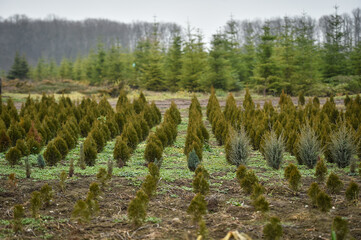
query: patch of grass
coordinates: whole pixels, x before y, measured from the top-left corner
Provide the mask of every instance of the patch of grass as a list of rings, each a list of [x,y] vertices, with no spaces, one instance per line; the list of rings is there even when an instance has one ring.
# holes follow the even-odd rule
[[[230,199],[225,203],[227,204],[231,204],[229,205],[244,207],[244,201],[241,201],[237,199],[232,198]]]
[[[158,218],[159,217],[155,217],[149,216],[151,217],[147,217],[145,221],[146,222],[155,223],[153,224],[158,224],[162,222],[162,219]]]

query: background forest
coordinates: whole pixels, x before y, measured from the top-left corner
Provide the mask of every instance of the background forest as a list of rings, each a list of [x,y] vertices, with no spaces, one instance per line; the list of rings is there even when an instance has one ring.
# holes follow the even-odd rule
[[[357,8],[350,13],[339,14],[336,6],[334,12],[315,20],[307,15],[269,19],[265,21],[257,20],[238,20],[231,18],[212,38],[210,43],[206,43],[200,30],[196,30],[189,26],[185,29],[174,23],[156,23],[136,22],[128,24],[106,20],[90,19],[82,21],[70,21],[52,17],[41,21],[17,15],[6,19],[0,19],[0,63],[1,75],[7,79],[58,80],[71,79],[77,81],[87,82],[92,85],[107,84],[126,84],[132,87],[156,91],[208,91],[211,86],[227,91],[238,90],[247,87],[264,94],[280,94],[282,90],[291,95],[302,93],[309,95],[327,96],[339,93],[360,93],[361,86],[361,9]]]

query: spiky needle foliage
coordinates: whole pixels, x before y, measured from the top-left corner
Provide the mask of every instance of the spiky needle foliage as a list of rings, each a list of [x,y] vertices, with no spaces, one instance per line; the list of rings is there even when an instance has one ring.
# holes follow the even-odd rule
[[[263,154],[269,166],[275,169],[279,169],[282,163],[284,150],[285,149],[284,142],[282,135],[281,135],[277,137],[276,133],[273,131],[269,132],[271,133],[265,135],[262,147],[263,151]]]
[[[322,154],[321,146],[317,136],[315,132],[309,124],[306,124],[302,129],[301,127],[300,136],[298,140],[297,147],[298,156],[302,163],[306,165],[307,167],[311,169],[315,166],[319,156]]]
[[[237,167],[242,164],[243,165],[247,165],[247,163],[249,156],[251,146],[250,145],[250,141],[246,133],[245,128],[241,127],[240,131],[232,136],[230,140],[230,149],[228,161],[232,164],[237,166]]]
[[[195,171],[197,167],[200,163],[200,161],[194,149],[189,153],[188,160],[188,167],[190,171]]]
[[[332,156],[333,162],[335,162],[339,168],[344,168],[349,165],[352,159],[353,155],[357,153],[353,132],[345,125],[347,124],[342,124],[331,136],[331,141],[328,147],[330,151]]]

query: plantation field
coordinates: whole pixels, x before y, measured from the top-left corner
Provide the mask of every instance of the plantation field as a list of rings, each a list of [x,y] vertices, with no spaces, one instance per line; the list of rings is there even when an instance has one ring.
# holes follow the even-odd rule
[[[148,172],[147,165],[144,156],[147,140],[140,142],[124,166],[119,168],[115,162],[113,154],[117,138],[107,141],[102,151],[97,154],[94,166],[87,166],[84,170],[78,166],[80,155],[80,144],[85,142],[86,137],[79,137],[76,146],[55,166],[45,166],[45,170],[38,167],[37,154],[30,155],[29,160],[31,167],[31,178],[26,178],[25,164],[22,157],[20,163],[11,167],[5,157],[6,152],[0,153],[0,238],[9,239],[197,239],[199,226],[186,211],[195,194],[191,185],[195,174],[188,169],[187,157],[184,153],[189,122],[189,108],[192,96],[182,94],[164,97],[160,94],[145,93],[146,99],[155,102],[163,116],[173,100],[180,112],[183,121],[177,126],[178,135],[173,144],[164,148],[162,163],[155,195],[150,198],[145,221],[139,226],[135,226],[128,217],[127,211],[130,203],[140,188]],[[336,163],[326,162],[328,173],[334,172],[339,176],[344,185],[339,193],[330,194],[332,201],[332,207],[329,212],[322,212],[312,204],[307,192],[311,183],[316,181],[314,168],[310,169],[305,165],[299,165],[295,157],[288,152],[284,154],[283,162],[278,170],[269,167],[264,157],[259,150],[252,150],[247,165],[247,169],[252,169],[265,189],[264,195],[269,203],[269,212],[256,211],[249,194],[245,193],[236,177],[237,166],[229,164],[226,159],[225,147],[220,145],[218,140],[212,131],[212,126],[205,114],[209,95],[197,95],[202,111],[202,120],[210,136],[208,142],[202,145],[203,157],[202,164],[209,174],[209,192],[205,197],[207,204],[207,212],[203,217],[207,227],[210,239],[222,239],[230,231],[242,232],[254,239],[264,239],[263,229],[271,216],[276,216],[280,219],[283,230],[283,239],[331,239],[331,227],[334,216],[340,216],[347,220],[349,229],[349,236],[361,240],[361,209],[359,201],[351,203],[345,199],[345,191],[351,180],[361,186],[361,178],[359,173],[350,173],[350,166],[338,168]],[[98,181],[96,176],[100,168],[107,169],[110,159],[114,162],[112,176],[99,198],[99,213],[91,218],[90,222],[81,224],[71,218],[75,203],[86,196],[90,183]],[[47,182],[53,189],[53,198],[49,206],[40,208],[39,218],[32,218],[30,211],[30,204],[31,193],[39,190]],[[290,163],[295,164],[302,175],[298,191],[292,190],[284,176],[284,170]],[[22,219],[23,230],[17,233],[12,230],[13,208],[14,204],[23,204],[26,217]],[[59,185],[59,176],[64,169],[68,173],[71,160],[74,160],[74,176],[66,178],[64,192]],[[280,98],[254,99],[256,105],[264,106],[265,101],[271,100],[273,106],[277,106]],[[9,184],[8,175],[14,172],[18,182],[15,188]],[[25,100],[24,95],[18,95],[15,105],[18,109]],[[335,98],[335,105],[340,109],[345,109],[342,98]],[[220,106],[224,110],[227,95],[218,97]],[[244,97],[243,93],[235,97],[238,107],[243,103]],[[117,98],[109,98],[109,103],[116,110]],[[138,94],[128,95],[129,100],[135,98]],[[150,133],[156,132],[156,126],[152,126]],[[3,99],[15,96],[11,95],[3,95]],[[291,98],[296,106],[298,98]],[[320,99],[321,107],[327,99]],[[325,188],[326,183],[320,183],[320,188]],[[46,146],[40,151],[43,155]],[[361,163],[358,158],[357,166]]]

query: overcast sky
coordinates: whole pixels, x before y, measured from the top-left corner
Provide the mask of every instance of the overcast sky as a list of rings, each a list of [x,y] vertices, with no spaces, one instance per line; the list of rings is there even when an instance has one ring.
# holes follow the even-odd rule
[[[32,18],[44,18],[50,15],[54,15],[71,20],[82,20],[88,18],[101,18],[125,22],[130,22],[139,20],[152,22],[155,15],[158,22],[175,22],[185,27],[188,21],[192,27],[199,28],[205,36],[205,40],[209,41],[210,36],[226,23],[232,14],[234,19],[265,19],[280,16],[289,16],[300,15],[304,12],[313,17],[318,18],[323,15],[333,13],[333,6],[338,5],[340,13],[350,13],[354,9],[361,6],[361,0],[126,0],[21,0],[0,0],[0,17],[5,18],[15,14],[24,14]]]

